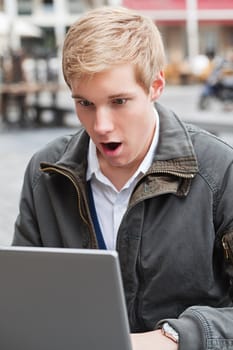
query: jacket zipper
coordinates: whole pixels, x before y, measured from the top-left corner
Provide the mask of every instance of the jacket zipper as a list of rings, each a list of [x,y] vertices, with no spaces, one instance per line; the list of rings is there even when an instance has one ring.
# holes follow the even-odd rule
[[[227,261],[229,258],[229,251],[228,244],[224,241],[224,237],[222,240],[222,244],[224,249],[224,254]]]
[[[95,232],[90,222],[92,222],[90,218],[90,221],[86,220],[86,219],[82,212],[80,200],[81,196],[80,194],[80,190],[76,182],[75,176],[70,172],[66,169],[62,169],[61,167],[57,168],[55,167],[50,166],[40,169],[44,172],[50,172],[50,171],[64,176],[69,179],[74,186],[77,194],[78,200],[78,205],[80,213],[80,215],[82,219],[86,224],[88,226],[89,230],[92,234],[92,236],[90,233],[91,242],[91,246],[94,248],[98,248],[97,240],[95,238]],[[89,208],[88,204],[85,198],[84,199],[86,207],[87,208]]]
[[[223,236],[222,241],[222,245],[224,249],[224,253],[226,261],[227,260],[231,260],[233,263],[233,255],[232,255],[230,247],[228,242],[225,236]]]
[[[179,177],[181,177],[185,179],[189,179],[194,178],[195,174],[194,173],[186,174],[181,172],[177,172],[170,170],[172,171],[166,171],[160,170],[162,171],[158,170],[157,172],[157,170],[152,173],[157,174],[173,175]]]

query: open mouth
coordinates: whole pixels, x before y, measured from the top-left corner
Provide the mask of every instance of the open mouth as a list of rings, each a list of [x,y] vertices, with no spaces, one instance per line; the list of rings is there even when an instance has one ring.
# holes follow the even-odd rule
[[[117,149],[120,145],[122,143],[118,142],[110,142],[108,143],[104,143],[102,144],[104,148],[105,149],[109,151],[113,151]]]

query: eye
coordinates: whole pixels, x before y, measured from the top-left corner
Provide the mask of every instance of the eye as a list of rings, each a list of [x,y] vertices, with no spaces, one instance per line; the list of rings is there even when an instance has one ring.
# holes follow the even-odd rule
[[[87,107],[93,105],[93,103],[92,103],[87,100],[77,100],[77,103],[84,107]]]
[[[126,103],[127,101],[127,99],[125,98],[118,98],[114,100],[113,101],[114,104],[122,105]]]

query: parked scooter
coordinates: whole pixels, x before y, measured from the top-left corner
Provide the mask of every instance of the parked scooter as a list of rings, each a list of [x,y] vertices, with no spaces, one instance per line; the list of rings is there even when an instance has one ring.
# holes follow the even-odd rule
[[[217,63],[204,85],[199,98],[198,105],[199,109],[206,110],[210,108],[212,103],[214,100],[221,103],[225,109],[233,108],[233,62],[223,59]]]

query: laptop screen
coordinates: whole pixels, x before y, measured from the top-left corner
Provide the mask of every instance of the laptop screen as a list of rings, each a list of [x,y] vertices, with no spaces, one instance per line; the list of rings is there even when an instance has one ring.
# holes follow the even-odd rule
[[[112,251],[52,248],[6,247],[0,247],[0,278],[1,282],[0,315],[0,341],[2,349],[7,350],[31,349],[36,350],[75,350],[79,349],[86,350],[131,350],[131,345],[126,308],[117,252]]]

